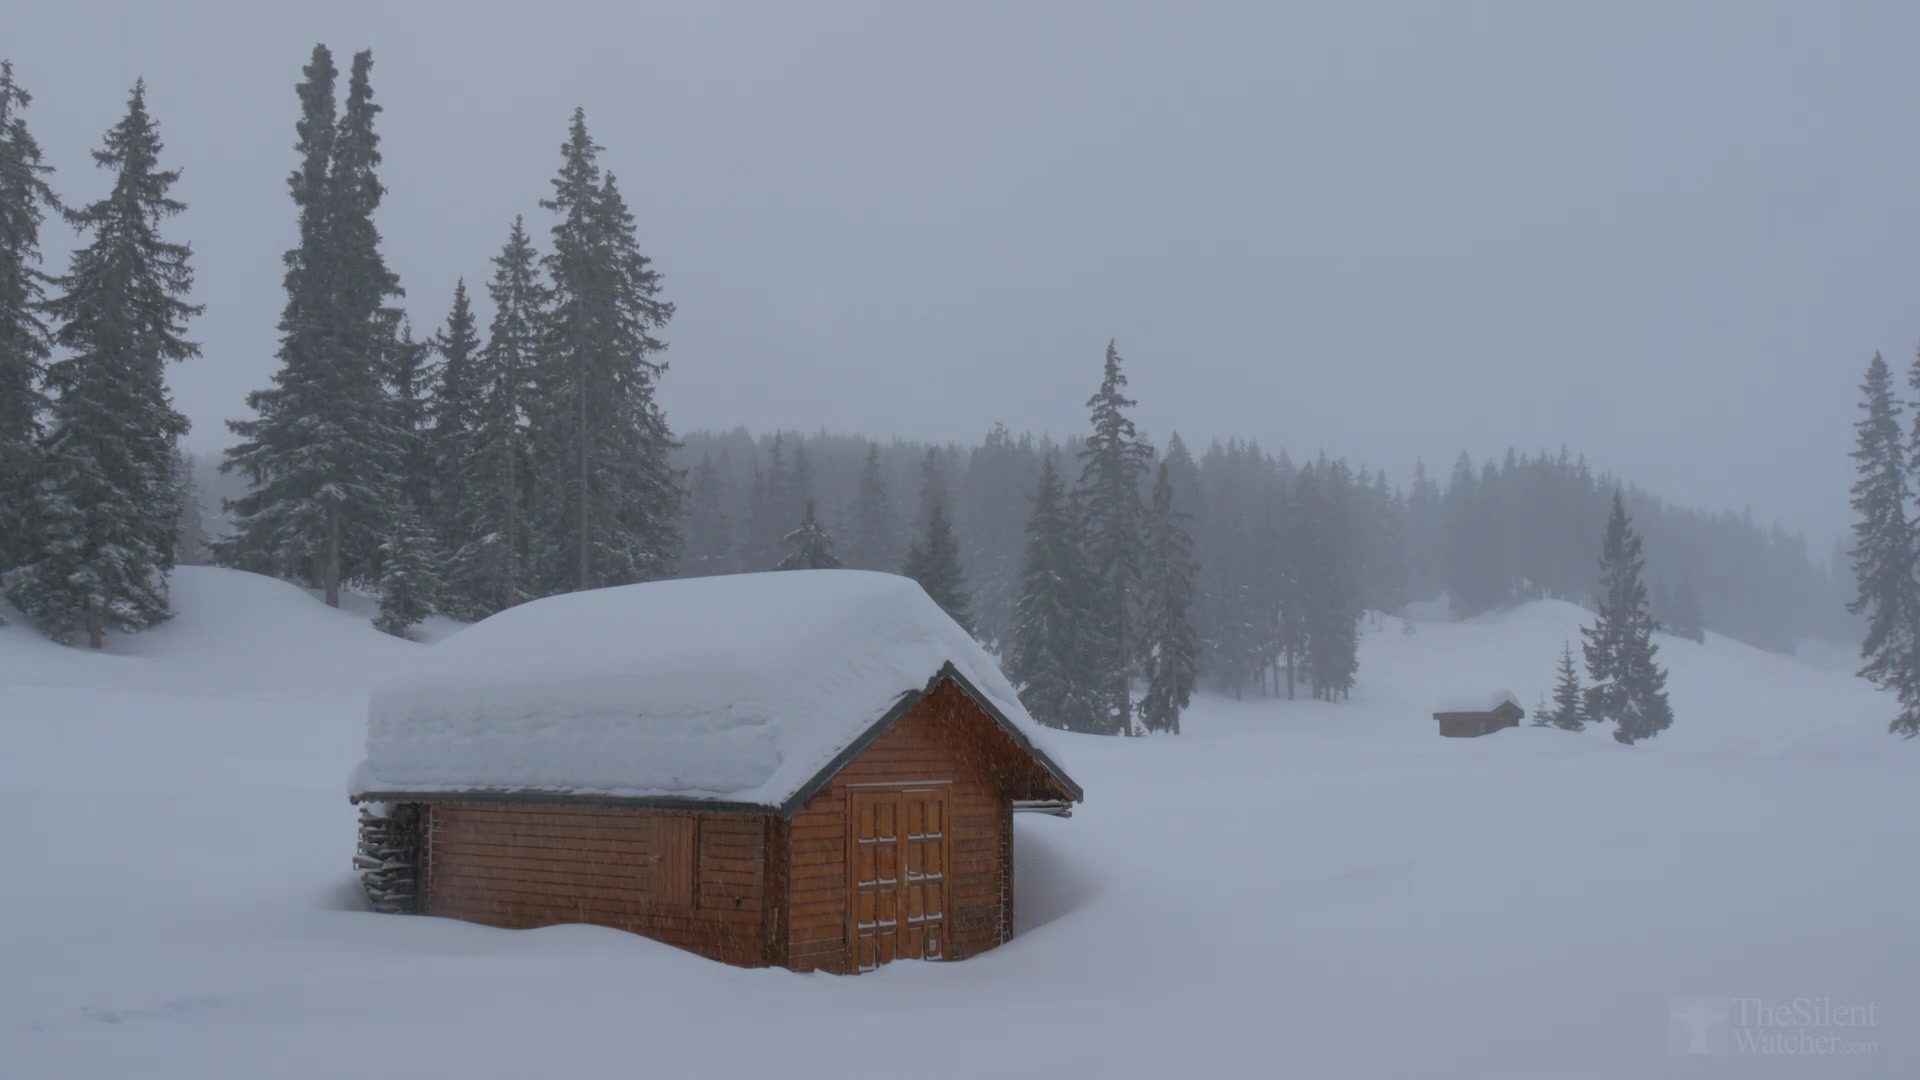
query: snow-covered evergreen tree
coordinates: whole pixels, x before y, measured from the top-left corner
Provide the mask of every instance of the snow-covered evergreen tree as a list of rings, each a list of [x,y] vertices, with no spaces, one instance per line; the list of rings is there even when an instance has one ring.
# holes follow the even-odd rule
[[[1081,544],[1089,571],[1088,634],[1099,642],[1084,653],[1094,678],[1103,689],[1106,731],[1116,734],[1132,733],[1131,667],[1138,648],[1133,604],[1141,573],[1142,486],[1152,455],[1125,411],[1136,403],[1123,394],[1127,382],[1114,341],[1107,346],[1101,387],[1089,400],[1092,430],[1081,449],[1082,472],[1078,489],[1082,507]]]
[[[575,590],[654,579],[670,574],[678,550],[683,497],[681,479],[669,462],[675,442],[655,398],[655,383],[667,366],[659,357],[666,347],[655,335],[673,315],[673,305],[659,298],[660,276],[640,249],[634,220],[613,176],[603,171],[581,109],[575,109],[552,196],[541,204],[560,216],[552,231],[553,249],[545,259],[552,295],[544,325],[535,424],[545,430],[538,443],[542,509],[535,562],[554,569],[545,585],[552,590]]]
[[[1358,669],[1358,633],[1361,611],[1356,584],[1356,562],[1361,549],[1352,532],[1351,515],[1354,481],[1343,462],[1330,462],[1323,456],[1317,463],[1302,470],[1297,487],[1296,520],[1302,531],[1299,543],[1300,619],[1314,696],[1331,701],[1350,692]]]
[[[834,553],[832,537],[816,518],[814,500],[808,499],[805,506],[804,518],[799,527],[787,534],[784,540],[789,554],[777,565],[776,570],[825,569],[837,569],[843,564]]]
[[[172,407],[165,383],[165,365],[200,355],[198,346],[184,337],[186,321],[202,309],[186,301],[193,283],[189,247],[163,239],[159,226],[186,206],[168,194],[180,174],[159,167],[162,148],[156,123],[146,108],[144,82],[135,84],[124,116],[93,155],[98,165],[114,174],[110,194],[70,215],[87,239],[75,252],[46,309],[57,325],[56,342],[67,354],[46,369],[52,398],[33,510],[41,547],[10,577],[10,598],[58,641],[84,633],[94,648],[103,647],[106,629],[137,630],[168,617],[166,576],[173,566],[180,505],[177,444],[189,421]]]
[[[1024,705],[1037,720],[1052,727],[1091,733],[1110,731],[1102,717],[1103,688],[1090,682],[1083,652],[1087,621],[1085,575],[1076,535],[1076,520],[1051,453],[1043,457],[1041,474],[1029,518],[1020,594],[1015,607],[1005,668]]]
[[[1180,732],[1180,715],[1189,702],[1197,677],[1197,643],[1189,617],[1195,568],[1191,558],[1192,542],[1187,532],[1186,515],[1176,511],[1168,460],[1160,463],[1144,528],[1143,594],[1140,629],[1145,655],[1146,689],[1138,707],[1139,719],[1147,731]]]
[[[1858,478],[1851,489],[1851,506],[1859,516],[1852,528],[1854,543],[1849,555],[1858,589],[1847,610],[1866,619],[1867,631],[1860,650],[1864,663],[1858,674],[1896,696],[1897,711],[1889,730],[1911,737],[1920,730],[1920,588],[1915,575],[1915,528],[1910,506],[1907,452],[1888,367],[1878,354],[1874,355],[1861,388],[1863,417],[1855,423],[1856,447],[1852,453]]]
[[[957,542],[947,515],[944,496],[937,496],[931,504],[924,535],[910,547],[901,574],[917,581],[943,610],[966,630],[972,634],[970,607],[971,599],[967,590]]]
[[[727,494],[725,478],[710,454],[704,454],[700,462],[689,474],[688,509],[685,530],[685,552],[679,567],[680,575],[687,577],[711,576],[733,572],[731,523],[726,510]]]
[[[1604,536],[1600,565],[1602,574],[1595,627],[1582,629],[1584,656],[1592,684],[1585,693],[1585,717],[1596,722],[1615,722],[1614,739],[1627,744],[1653,737],[1670,726],[1673,718],[1664,688],[1666,673],[1656,662],[1657,645],[1652,641],[1654,623],[1647,611],[1647,592],[1642,580],[1641,538],[1634,530],[1617,491]]]
[[[490,474],[474,445],[474,436],[486,403],[487,387],[483,381],[482,346],[464,279],[459,279],[446,321],[430,342],[432,351],[440,357],[427,405],[431,423],[424,435],[428,490],[427,520],[440,549],[451,554],[465,549],[474,538],[466,532],[472,506],[490,493]],[[447,568],[443,610],[463,620],[479,617],[485,606],[486,581],[469,580],[452,561]]]
[[[423,523],[429,521],[436,492],[433,424],[435,374],[431,360],[434,343],[415,340],[408,320],[401,318],[398,334],[387,354],[387,375],[392,432],[395,449],[397,497],[418,512]]]
[[[46,276],[40,268],[39,229],[46,212],[60,207],[45,177],[51,171],[22,115],[33,99],[15,80],[11,61],[0,61],[0,576],[41,547],[29,511],[40,470],[38,444],[45,401],[42,394],[45,364],[50,355],[48,329],[43,319]]]
[[[548,295],[540,276],[537,254],[520,218],[516,218],[500,253],[493,259],[494,273],[487,289],[495,311],[473,380],[478,397],[466,437],[467,467],[463,484],[470,494],[462,505],[451,508],[457,519],[452,531],[460,542],[450,553],[455,585],[473,617],[508,608],[533,595],[528,567],[530,530],[526,522],[533,473],[527,410],[535,395],[536,361]]]
[[[379,609],[373,623],[379,630],[397,637],[411,638],[411,628],[435,612],[443,586],[440,569],[444,559],[415,506],[402,502],[396,507],[387,537],[380,548]]]
[[[1556,681],[1553,692],[1553,707],[1549,720],[1554,726],[1564,730],[1575,731],[1581,730],[1584,725],[1584,696],[1570,643],[1563,643],[1563,652],[1558,668]]]
[[[878,569],[897,565],[897,543],[892,499],[881,466],[879,445],[870,443],[859,477],[851,514],[852,521],[849,565],[862,569]]]
[[[246,475],[252,490],[230,505],[239,532],[223,549],[225,561],[304,579],[323,588],[326,602],[338,607],[341,582],[371,573],[403,481],[387,383],[399,320],[388,302],[401,294],[396,278],[385,266],[373,217],[384,193],[375,173],[381,159],[373,123],[381,108],[372,101],[370,52],[354,57],[346,106],[336,121],[335,70],[327,48],[317,45],[298,90],[303,112],[297,127],[301,165],[288,180],[299,212],[299,240],[285,257],[287,302],[281,317],[280,367],[270,387],[248,395],[257,418],[228,424],[241,438],[222,467]]]

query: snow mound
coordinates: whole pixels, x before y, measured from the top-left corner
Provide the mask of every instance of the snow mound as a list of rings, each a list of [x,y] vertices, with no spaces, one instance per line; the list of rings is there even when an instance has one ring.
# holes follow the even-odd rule
[[[508,609],[427,648],[407,673],[374,690],[369,709],[366,759],[350,781],[351,794],[491,791],[702,800],[778,808],[909,694],[920,692],[949,663],[1037,749],[1045,739],[990,656],[910,579],[872,572],[822,570],[754,574],[647,583],[551,597]]]
[[[320,690],[365,689],[419,653],[418,646],[376,631],[363,614],[327,607],[310,592],[288,582],[255,573],[208,566],[180,566],[169,578],[171,619],[136,635],[109,634],[105,650],[63,646],[46,640],[29,621],[6,608],[9,625],[0,628],[0,684],[155,690],[194,694],[229,691],[290,692]]]

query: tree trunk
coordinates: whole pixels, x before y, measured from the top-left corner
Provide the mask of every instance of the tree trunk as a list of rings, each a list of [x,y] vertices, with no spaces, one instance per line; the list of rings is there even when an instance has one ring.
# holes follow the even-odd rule
[[[1294,647],[1290,643],[1286,648],[1287,700],[1294,700],[1296,683]]]
[[[341,569],[341,534],[340,507],[337,500],[332,500],[328,508],[328,533],[324,581],[325,601],[328,606],[337,608],[341,605],[339,600]]]
[[[89,605],[88,614],[88,622],[89,644],[92,649],[104,649],[104,621],[97,601]]]

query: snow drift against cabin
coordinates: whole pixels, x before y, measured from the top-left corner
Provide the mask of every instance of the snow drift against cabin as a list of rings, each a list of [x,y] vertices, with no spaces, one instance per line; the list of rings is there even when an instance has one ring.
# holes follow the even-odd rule
[[[873,572],[820,569],[666,581],[553,596],[501,612],[428,649],[410,673],[375,690],[370,701],[366,757],[350,781],[350,795],[479,791],[695,799],[778,808],[908,694],[922,691],[948,662],[1037,749],[1058,760],[990,656],[910,579]]]

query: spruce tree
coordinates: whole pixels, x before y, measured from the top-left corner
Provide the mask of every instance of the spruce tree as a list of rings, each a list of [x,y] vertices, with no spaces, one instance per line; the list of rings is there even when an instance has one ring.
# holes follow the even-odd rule
[[[430,425],[424,436],[424,455],[427,466],[427,521],[440,549],[452,555],[466,548],[474,538],[467,531],[473,505],[491,492],[486,461],[475,451],[474,439],[486,401],[481,341],[463,278],[457,281],[451,309],[442,328],[432,339],[431,348],[440,358],[428,402]],[[470,579],[456,563],[449,563],[442,605],[447,613],[466,620],[481,616],[486,608],[487,581]]]
[[[430,513],[436,492],[432,422],[435,373],[430,360],[434,344],[415,340],[408,319],[400,319],[399,332],[388,354],[387,376],[397,489],[394,496],[418,512],[424,523]]]
[[[1114,341],[1107,346],[1101,387],[1088,401],[1093,429],[1080,450],[1082,472],[1078,489],[1083,513],[1081,524],[1082,549],[1089,569],[1088,626],[1089,646],[1086,656],[1104,698],[1105,731],[1116,734],[1132,734],[1131,664],[1138,647],[1132,602],[1141,574],[1142,482],[1148,470],[1152,450],[1140,439],[1126,411],[1136,403],[1122,393],[1127,382]]]
[[[1147,731],[1180,732],[1180,715],[1190,700],[1197,676],[1197,641],[1189,619],[1195,567],[1191,559],[1192,542],[1187,532],[1186,516],[1174,510],[1174,493],[1165,459],[1159,465],[1145,526],[1141,636],[1145,649],[1146,690],[1138,706],[1139,718]]]
[[[1294,515],[1302,530],[1300,545],[1300,622],[1314,697],[1331,701],[1350,692],[1358,669],[1358,631],[1361,614],[1354,566],[1361,549],[1351,529],[1352,476],[1343,462],[1330,462],[1323,456],[1316,464],[1301,470]]]
[[[1596,626],[1582,629],[1588,673],[1594,684],[1585,692],[1586,716],[1596,722],[1615,721],[1614,739],[1626,744],[1653,737],[1671,725],[1672,715],[1664,688],[1666,673],[1655,661],[1657,647],[1652,640],[1654,624],[1646,609],[1647,591],[1640,577],[1643,566],[1640,537],[1632,528],[1620,494],[1616,491],[1604,538],[1600,563],[1602,574]]]
[[[165,365],[199,355],[199,347],[184,337],[186,320],[202,309],[185,301],[193,283],[189,247],[162,239],[159,225],[186,207],[168,194],[180,174],[160,168],[161,142],[140,81],[132,91],[126,113],[93,156],[114,177],[109,195],[69,215],[88,240],[74,252],[47,310],[57,324],[56,341],[67,354],[46,369],[52,396],[50,419],[41,449],[44,462],[32,513],[40,528],[40,550],[11,579],[10,597],[54,639],[66,641],[83,631],[94,648],[102,648],[106,629],[137,630],[168,617],[166,576],[172,565],[181,504],[176,440],[188,430],[188,420],[173,409],[165,384]]]
[[[530,531],[526,522],[533,474],[527,413],[538,389],[534,383],[548,295],[539,273],[538,256],[520,218],[516,218],[500,253],[493,259],[494,273],[487,289],[495,310],[475,377],[479,398],[466,440],[469,457],[465,484],[471,492],[466,504],[453,508],[458,520],[452,529],[460,544],[449,552],[460,594],[474,609],[467,614],[477,616],[508,608],[533,595],[528,568]]]
[[[906,558],[902,574],[918,582],[944,611],[971,634],[970,596],[967,590],[957,544],[946,510],[944,497],[937,497],[931,504],[924,536],[912,545]]]
[[[891,497],[881,466],[879,445],[870,442],[859,478],[852,511],[852,530],[849,561],[852,566],[863,569],[876,569],[896,565],[895,527]]]
[[[398,314],[387,302],[401,294],[396,277],[384,266],[373,216],[385,191],[374,174],[380,162],[370,79],[371,55],[363,51],[354,58],[345,110],[335,120],[335,69],[326,47],[317,45],[298,90],[303,112],[297,127],[301,164],[288,181],[299,214],[299,243],[285,255],[287,303],[281,317],[280,367],[270,387],[248,395],[256,419],[228,423],[242,441],[230,449],[223,470],[244,473],[252,490],[231,504],[239,534],[226,546],[226,561],[254,565],[320,585],[327,603],[337,608],[342,581],[371,573],[403,483],[401,451],[387,385],[397,341]]]
[[[1044,725],[1090,733],[1109,731],[1102,717],[1103,688],[1089,683],[1084,647],[1087,621],[1085,576],[1076,535],[1076,521],[1052,454],[1043,457],[1041,474],[1028,523],[1019,597],[1015,606],[1005,671],[1028,711]]]
[[[723,475],[710,454],[703,454],[701,461],[690,473],[684,554],[678,571],[685,577],[709,576],[728,573],[732,570],[732,541],[730,523],[726,510],[727,494]]]
[[[0,576],[40,548],[29,512],[40,467],[38,445],[45,400],[42,393],[49,350],[49,331],[43,319],[46,276],[40,269],[39,228],[46,212],[60,207],[45,178],[52,168],[43,163],[40,148],[27,127],[23,113],[33,98],[16,82],[11,61],[0,61]]]
[[[1545,694],[1541,694],[1537,699],[1536,705],[1531,716],[1531,726],[1540,727],[1546,727],[1551,725],[1552,717],[1552,711],[1548,706]]]
[[[666,344],[654,336],[673,315],[673,305],[659,298],[660,276],[640,249],[633,220],[613,176],[602,171],[582,110],[575,109],[552,196],[541,204],[558,215],[546,264],[552,293],[542,343],[541,407],[535,421],[547,427],[540,482],[546,486],[547,524],[536,559],[561,571],[548,583],[550,588],[578,590],[653,579],[669,574],[678,551],[683,491],[669,458],[676,445],[655,398],[655,383],[667,366],[659,357]]]
[[[443,560],[417,509],[411,505],[403,503],[396,507],[387,537],[380,547],[379,608],[373,623],[376,628],[397,637],[412,639],[411,628],[434,613],[443,585],[439,570]]]
[[[1563,654],[1559,664],[1556,683],[1553,692],[1553,708],[1549,719],[1554,726],[1563,730],[1578,731],[1584,726],[1584,697],[1570,643],[1563,643]]]
[[[1857,674],[1896,695],[1897,711],[1889,730],[1911,737],[1920,730],[1920,584],[1916,584],[1914,522],[1909,510],[1908,449],[1904,444],[1888,367],[1877,353],[1870,363],[1861,389],[1863,417],[1855,423],[1856,447],[1852,453],[1858,478],[1851,489],[1851,505],[1859,516],[1852,528],[1854,543],[1850,553],[1857,591],[1847,610],[1866,619],[1867,631],[1860,650],[1864,663]]]
[[[789,553],[777,566],[776,570],[825,569],[841,568],[841,560],[834,554],[832,538],[816,518],[814,500],[808,499],[805,505],[804,519],[798,528],[787,534],[784,540]]]

